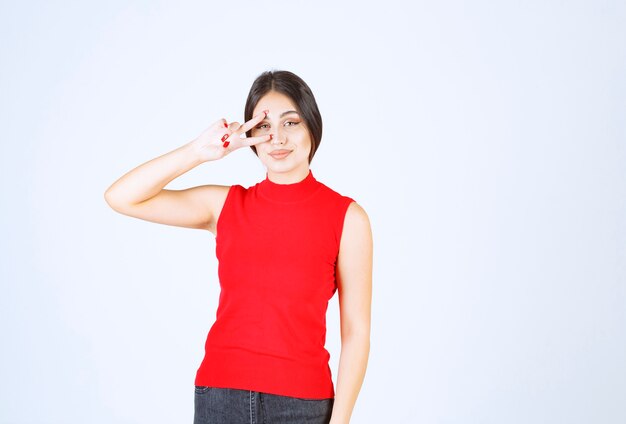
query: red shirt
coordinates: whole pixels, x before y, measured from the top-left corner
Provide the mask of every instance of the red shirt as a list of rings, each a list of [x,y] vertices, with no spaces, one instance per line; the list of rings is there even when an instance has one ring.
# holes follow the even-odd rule
[[[329,362],[330,354],[325,348],[327,306],[336,290],[335,269],[346,210],[353,199],[339,194],[316,180],[311,170],[302,181],[291,184],[278,184],[267,179],[248,188],[237,185],[231,186],[217,223],[216,250],[221,291],[215,321],[209,331],[205,346],[205,356],[196,374],[195,385],[249,390],[295,397],[315,399],[333,398],[335,394]]]

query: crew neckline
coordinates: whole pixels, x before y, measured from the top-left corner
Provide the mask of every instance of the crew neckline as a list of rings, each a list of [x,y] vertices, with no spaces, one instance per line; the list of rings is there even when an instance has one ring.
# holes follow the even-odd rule
[[[267,172],[266,173],[265,179],[258,184],[258,190],[259,194],[267,199],[277,202],[290,203],[305,200],[317,191],[321,185],[314,176],[311,169],[305,178],[295,183],[281,184],[270,181]]]

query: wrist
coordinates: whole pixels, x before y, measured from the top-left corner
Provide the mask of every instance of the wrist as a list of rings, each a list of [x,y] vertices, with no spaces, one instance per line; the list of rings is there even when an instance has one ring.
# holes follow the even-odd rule
[[[192,168],[206,161],[202,156],[199,144],[197,143],[197,139],[194,139],[183,146],[182,149],[184,150],[185,154],[192,166]]]

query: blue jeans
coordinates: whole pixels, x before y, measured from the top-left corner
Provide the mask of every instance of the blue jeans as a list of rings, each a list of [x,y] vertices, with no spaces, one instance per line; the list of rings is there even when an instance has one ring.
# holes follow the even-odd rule
[[[335,398],[321,399],[306,399],[272,394],[247,390],[201,386],[195,386],[194,413],[194,424],[314,424],[329,424]]]

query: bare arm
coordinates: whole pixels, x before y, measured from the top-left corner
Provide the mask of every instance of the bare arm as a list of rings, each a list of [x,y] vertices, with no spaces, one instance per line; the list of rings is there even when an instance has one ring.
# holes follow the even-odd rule
[[[346,214],[337,265],[338,298],[340,309],[342,347],[340,357],[335,400],[330,424],[348,424],[365,376],[370,348],[370,334],[373,256],[373,245],[371,228],[368,216],[361,206],[354,202],[349,207]]]
[[[129,171],[113,183],[105,192],[105,198],[108,204],[115,209],[136,205],[153,197],[159,193],[163,187],[173,180],[201,163],[200,157],[190,142],[170,152],[153,159]]]
[[[238,137],[265,117],[262,113],[242,125],[235,122],[227,126],[225,120],[221,119],[215,122],[194,140],[170,152],[146,162],[126,173],[111,185],[105,192],[104,197],[109,206],[119,213],[153,222],[184,227],[210,230],[214,227],[217,213],[223,203],[229,186],[205,185],[182,190],[168,190],[163,188],[176,178],[203,162],[220,159],[235,149],[270,140],[267,136],[243,138]],[[227,147],[223,145],[222,138],[226,133],[229,137]]]
[[[128,172],[111,185],[105,193],[105,198],[108,204],[116,211],[125,215],[153,222],[169,225],[210,230],[214,220],[214,207],[218,202],[221,192],[227,191],[229,187],[215,186],[202,186],[181,190],[169,190],[164,188],[169,182],[198,165],[202,163],[192,143],[188,143],[172,151],[149,161]]]

